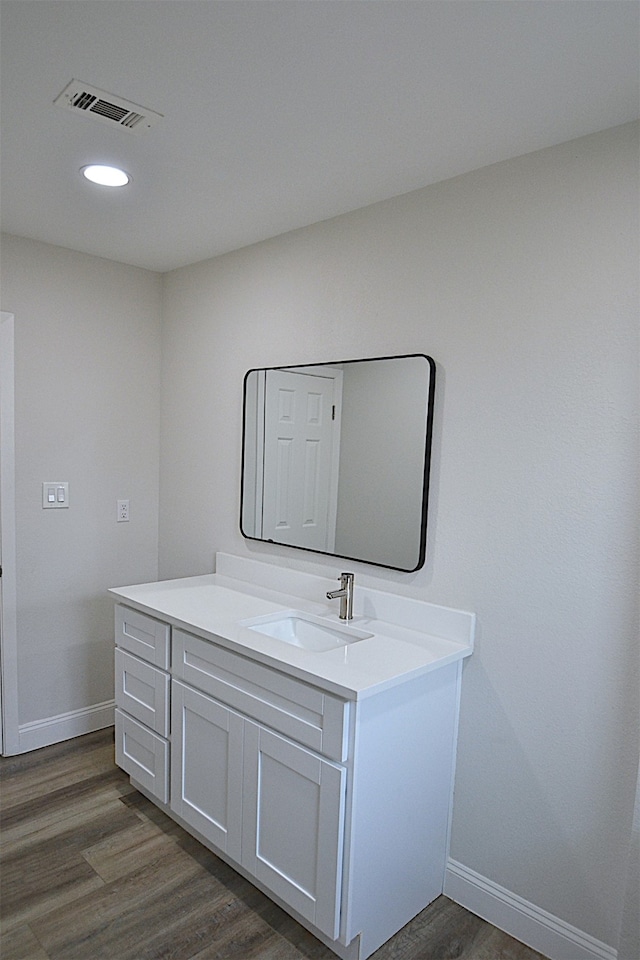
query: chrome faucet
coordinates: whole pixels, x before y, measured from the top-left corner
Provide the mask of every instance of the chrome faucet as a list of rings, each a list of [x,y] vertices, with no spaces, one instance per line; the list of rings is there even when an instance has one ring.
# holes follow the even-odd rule
[[[340,607],[339,618],[343,620],[351,620],[353,617],[353,605],[354,573],[344,572],[339,576],[340,589],[326,592],[327,599],[333,599],[340,598]]]

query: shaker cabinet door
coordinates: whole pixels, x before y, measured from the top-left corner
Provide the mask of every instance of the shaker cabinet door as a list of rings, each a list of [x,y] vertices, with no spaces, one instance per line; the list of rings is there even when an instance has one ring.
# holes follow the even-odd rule
[[[254,723],[246,721],[245,728],[243,835],[242,842],[242,865],[267,888],[334,940],[339,936],[339,929],[345,797],[345,769],[324,759]]]
[[[171,809],[234,860],[240,861],[242,818],[242,747],[244,721],[238,714],[203,694],[174,680],[172,684],[172,732]]]

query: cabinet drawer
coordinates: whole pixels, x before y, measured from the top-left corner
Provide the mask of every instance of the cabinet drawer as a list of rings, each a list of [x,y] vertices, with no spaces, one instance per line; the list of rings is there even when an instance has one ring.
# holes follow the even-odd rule
[[[116,764],[129,774],[138,783],[164,804],[169,800],[169,746],[168,742],[116,707],[115,714],[115,748]]]
[[[159,669],[119,648],[115,650],[116,705],[166,739],[169,735],[169,675]]]
[[[147,615],[118,604],[115,608],[115,628],[116,644],[134,654],[140,658],[165,670],[169,670],[170,652],[170,626]]]
[[[173,628],[173,675],[273,729],[334,760],[345,761],[347,756],[348,703],[317,688],[202,639]]]

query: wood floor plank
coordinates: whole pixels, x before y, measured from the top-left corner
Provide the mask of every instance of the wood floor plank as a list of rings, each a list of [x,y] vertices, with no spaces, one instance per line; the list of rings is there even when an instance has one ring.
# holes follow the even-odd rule
[[[216,902],[203,903],[175,918],[169,926],[159,930],[140,944],[135,960],[191,960],[202,953],[203,949],[207,952],[220,955],[221,945],[226,943],[230,931],[240,928],[254,930],[259,924],[259,918],[248,910],[242,900],[235,897],[227,890],[226,897]],[[254,936],[255,940],[274,934],[265,927],[260,927],[259,933]],[[235,947],[239,948],[241,938],[233,938]],[[228,956],[244,956],[234,952]],[[249,955],[242,960],[250,960]],[[132,956],[126,960],[134,960]]]
[[[378,960],[413,960],[421,956],[430,956],[437,957],[441,960],[457,960],[466,956],[464,952],[465,948],[476,941],[479,931],[488,925],[480,918],[442,896],[438,898],[396,934],[392,940],[382,946],[373,956]]]
[[[32,799],[50,794],[64,787],[89,778],[96,774],[104,774],[112,764],[114,751],[112,730],[101,731],[25,754],[1,759],[0,776],[0,806],[6,814],[13,805],[22,805],[25,796]],[[114,776],[128,791],[132,789],[125,774],[120,771]]]
[[[71,785],[66,785],[46,796],[37,791],[35,798],[26,797],[21,805],[13,804],[2,819],[0,891],[3,925],[7,930],[26,922],[31,922],[52,910],[104,886],[104,881],[83,856],[82,851],[140,822],[134,813],[122,804],[110,770],[104,770]]]
[[[41,848],[34,855],[3,864],[0,892],[2,907],[2,927],[5,932],[25,923],[31,923],[44,914],[65,904],[74,904],[77,898],[103,886],[103,882],[91,867],[78,857],[64,857],[56,847],[47,849]]]
[[[67,786],[44,797],[26,798],[21,806],[13,806],[2,818],[2,833],[0,839],[1,855],[10,857],[16,850],[24,851],[29,848],[65,834],[76,849],[84,842],[83,833],[88,838],[85,847],[100,839],[100,833],[114,832],[107,821],[100,829],[100,822],[114,816],[123,827],[135,821],[135,814],[120,802],[120,794],[108,776],[98,775],[77,785]]]
[[[336,955],[281,909],[251,885],[252,894],[240,902],[233,916],[226,917],[226,923],[210,935],[202,950],[187,960],[197,960],[263,960],[336,960]]]
[[[542,955],[515,940],[444,896],[440,896],[392,938],[372,955],[371,960],[460,960],[547,960]]]
[[[33,825],[27,823],[25,836],[21,838],[19,831],[20,824],[12,824],[11,835],[3,845],[0,890],[3,924],[7,928],[33,920],[60,905],[72,902],[77,898],[103,886],[104,882],[83,856],[83,851],[107,836],[126,829],[130,825],[138,822],[133,814],[114,798],[107,804],[101,804],[88,810],[75,810],[74,814],[60,818],[55,815],[49,820],[43,808]]]
[[[38,941],[28,924],[23,924],[3,933],[0,954],[3,960],[50,960],[49,956]]]
[[[165,852],[162,858],[143,865],[141,869],[32,922],[33,930],[53,960],[79,960],[83,955],[135,960],[144,955],[145,946],[159,931],[171,941],[172,931],[180,920],[189,925],[195,912],[204,909],[212,911],[230,896],[223,885],[203,870],[191,857],[169,838],[165,838]]]
[[[537,953],[515,940],[507,934],[486,924],[484,928],[473,944],[473,960],[546,960],[541,954]]]
[[[175,842],[152,823],[141,821],[136,818],[136,822],[127,828],[92,845],[81,853],[83,858],[101,878],[106,883],[110,883],[140,870],[141,863],[153,864],[163,859],[166,855],[166,846],[168,842]]]
[[[304,960],[305,955],[266,924],[261,924],[255,921],[249,924],[245,922],[239,925],[235,925],[225,932],[224,937],[212,937],[203,950],[192,956],[189,960],[249,960]],[[336,955],[327,950],[326,955],[329,960],[336,960]]]

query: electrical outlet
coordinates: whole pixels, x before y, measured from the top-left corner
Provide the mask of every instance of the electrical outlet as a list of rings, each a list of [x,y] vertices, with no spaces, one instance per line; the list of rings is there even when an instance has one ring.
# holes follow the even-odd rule
[[[117,500],[117,522],[128,522],[130,518],[129,515],[129,499],[124,499],[122,500]]]

